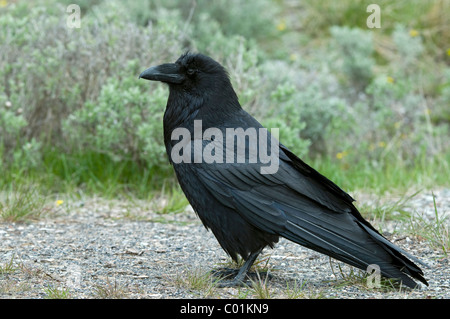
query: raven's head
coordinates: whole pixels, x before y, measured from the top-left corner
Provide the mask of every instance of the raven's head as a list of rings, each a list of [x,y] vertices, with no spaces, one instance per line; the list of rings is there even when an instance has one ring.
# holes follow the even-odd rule
[[[171,90],[183,90],[184,92],[193,94],[198,93],[199,95],[214,89],[222,90],[226,87],[231,86],[226,70],[217,62],[208,56],[198,53],[193,53],[187,52],[181,56],[175,63],[168,63],[148,68],[140,74],[139,78],[167,83]]]

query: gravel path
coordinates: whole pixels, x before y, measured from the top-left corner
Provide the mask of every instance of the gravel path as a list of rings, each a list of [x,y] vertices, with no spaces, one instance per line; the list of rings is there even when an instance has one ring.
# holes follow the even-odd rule
[[[267,278],[265,296],[253,288],[217,288],[207,284],[197,284],[193,278],[204,278],[210,269],[222,267],[229,259],[221,249],[212,234],[204,228],[191,210],[178,214],[157,215],[153,210],[151,203],[139,201],[108,201],[98,198],[92,198],[83,202],[67,200],[52,213],[38,220],[25,223],[0,222],[0,298],[37,298],[58,297],[57,293],[68,292],[68,298],[206,298],[257,298],[263,296],[274,298],[298,297],[303,298],[450,298],[450,279],[449,258],[427,240],[408,236],[404,226],[397,221],[384,223],[382,228],[390,231],[397,230],[394,235],[388,234],[389,239],[430,265],[429,269],[424,269],[425,275],[431,286],[418,289],[369,289],[363,284],[365,280],[352,279],[350,268],[327,257],[282,239],[274,249],[265,249],[259,265],[266,265],[270,275],[262,273],[260,277],[263,283]],[[422,224],[435,217],[432,193],[424,191],[408,202],[412,211],[420,212]],[[435,191],[439,215],[448,215],[450,211],[450,188]],[[369,204],[373,199],[361,195],[363,202]],[[385,198],[387,203],[396,198]],[[448,223],[446,239],[448,245]]]

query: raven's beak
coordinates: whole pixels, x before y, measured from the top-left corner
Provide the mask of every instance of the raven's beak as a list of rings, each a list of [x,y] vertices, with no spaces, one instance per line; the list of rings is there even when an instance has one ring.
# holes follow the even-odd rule
[[[157,66],[151,67],[142,72],[139,76],[139,78],[156,81],[161,81],[161,82],[178,84],[184,81],[184,75],[180,71],[180,69],[178,65],[174,63],[168,63]]]

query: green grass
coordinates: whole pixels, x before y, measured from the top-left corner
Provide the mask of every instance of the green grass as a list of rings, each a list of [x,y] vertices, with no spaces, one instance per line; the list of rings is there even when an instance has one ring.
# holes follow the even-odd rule
[[[42,162],[38,167],[24,169],[20,166],[12,165],[5,169],[0,184],[0,189],[7,187],[12,184],[21,185],[35,184],[38,189],[45,193],[70,193],[80,190],[101,195],[107,198],[115,197],[119,194],[128,194],[140,198],[147,198],[152,195],[152,191],[164,188],[167,183],[174,184],[174,178],[169,164],[160,168],[149,168],[132,161],[116,161],[104,154],[92,152],[73,155],[62,154],[57,150],[47,150]]]
[[[46,199],[40,194],[35,185],[22,184],[17,186],[11,186],[0,192],[0,219],[7,221],[14,222],[40,218],[44,213],[49,211],[49,209],[46,205]]]
[[[304,288],[306,281],[302,280],[300,284],[299,284],[297,280],[294,280],[292,283],[286,282],[286,288],[285,292],[287,300],[288,299],[295,299],[304,298],[305,295]]]
[[[94,298],[105,299],[122,299],[126,298],[129,294],[128,288],[119,283],[118,283],[116,279],[114,279],[114,283],[113,281],[112,283],[108,277],[107,280],[105,284],[101,285],[97,285],[93,288],[93,292]]]
[[[43,174],[64,188],[70,190],[76,188],[82,188],[89,192],[93,192],[98,193],[105,197],[113,197],[120,193],[124,194],[128,193],[141,198],[147,198],[152,190],[165,185],[169,169],[169,164],[161,169],[155,168],[148,168],[139,163],[127,160],[123,161],[115,161],[105,154],[90,152],[70,156],[63,154],[56,153],[52,154],[47,153],[44,163],[45,171],[41,172],[35,172],[37,176]],[[46,185],[51,191],[54,184]]]
[[[259,271],[256,271],[257,278],[255,279],[250,279],[251,284],[251,288],[256,299],[270,299],[274,296],[273,295],[269,281],[269,272],[265,273],[266,274],[261,275]]]
[[[421,192],[420,190],[410,195],[403,195],[397,200],[393,202],[384,203],[380,202],[376,202],[373,204],[368,204],[356,205],[359,210],[363,216],[370,220],[376,220],[378,224],[383,225],[384,222],[389,220],[406,221],[412,217],[412,214],[408,206],[408,202],[419,194]]]
[[[216,278],[212,275],[210,271],[205,271],[199,268],[193,269],[187,269],[184,271],[177,273],[175,277],[174,282],[177,287],[187,289],[191,291],[195,294],[199,294],[201,298],[205,298],[214,296],[217,285],[220,279]]]
[[[450,232],[448,219],[450,216],[446,215],[441,215],[438,211],[436,204],[436,200],[433,193],[434,213],[434,219],[430,219],[426,217],[422,214],[415,214],[415,216],[411,218],[410,222],[408,224],[410,228],[408,231],[418,237],[424,238],[429,244],[432,247],[436,250],[442,252],[445,257],[448,257],[450,250]]]
[[[314,168],[334,182],[339,186],[346,191],[361,190],[367,190],[373,193],[380,194],[387,192],[397,191],[402,192],[414,187],[418,187],[422,189],[428,189],[441,186],[450,186],[450,181],[448,177],[450,174],[450,153],[448,153],[429,158],[424,155],[415,159],[408,164],[404,161],[400,159],[387,159],[382,162],[373,161],[362,154],[359,158],[350,160],[344,159],[340,160],[332,158],[320,158],[307,161]]]
[[[369,273],[344,264],[329,257],[330,267],[332,271],[336,278],[336,280],[332,282],[333,287],[339,289],[346,286],[356,286],[361,289],[365,289],[370,290],[375,289],[386,292],[388,291],[401,290],[402,285],[394,280],[381,276],[378,283],[374,282],[371,282],[373,286],[371,287],[368,280],[371,280]],[[335,270],[334,263],[336,263],[338,270],[336,273]]]
[[[66,288],[57,288],[59,287],[49,285],[48,287],[44,289],[44,293],[46,294],[45,299],[71,299],[72,297],[71,292]]]
[[[161,194],[163,197],[163,201],[156,208],[156,212],[162,215],[170,213],[179,213],[183,211],[189,203],[187,199],[181,189],[178,185],[173,185],[167,190],[164,186],[161,190]]]
[[[170,164],[153,171],[130,162],[115,162],[100,154],[85,154],[86,156],[69,157],[64,155],[47,154],[45,169],[38,169],[27,171],[12,169],[4,172],[0,185],[0,219],[10,221],[21,221],[38,218],[53,208],[48,202],[48,198],[66,194],[72,196],[90,196],[95,195],[108,199],[116,198],[139,199],[153,201],[163,198],[163,205],[154,208],[161,215],[183,211],[188,203],[175,178]],[[450,174],[450,153],[432,158],[421,157],[414,160],[408,165],[399,159],[378,163],[362,157],[357,161],[350,159],[325,158],[305,159],[307,163],[348,192],[356,190],[369,192],[381,196],[387,192],[405,193],[412,188],[427,189],[450,185],[448,178]],[[379,206],[371,210],[372,217],[392,219],[392,213],[400,211],[407,197],[399,202],[388,207]]]
[[[89,153],[72,156],[56,153],[47,153],[43,166],[38,169],[23,171],[19,168],[14,167],[4,171],[0,185],[0,190],[10,188],[12,184],[27,188],[31,185],[42,193],[73,193],[79,190],[89,193],[94,193],[107,198],[113,198],[119,195],[125,195],[145,199],[151,199],[156,192],[173,193],[176,197],[175,201],[181,200],[180,196],[172,190],[178,187],[173,171],[168,163],[159,168],[150,169],[132,161],[116,162],[103,154]],[[303,158],[307,163],[347,191],[368,189],[379,194],[394,190],[405,190],[418,184],[422,188],[427,188],[450,185],[450,152],[434,157],[420,156],[407,162],[397,158],[387,158],[382,161],[370,159],[363,153],[357,158],[345,158],[341,159],[326,157],[320,157],[313,159]]]
[[[13,264],[14,256],[13,254],[10,260],[10,261],[3,265],[0,265],[0,275],[2,275],[14,272],[16,269],[16,268]]]

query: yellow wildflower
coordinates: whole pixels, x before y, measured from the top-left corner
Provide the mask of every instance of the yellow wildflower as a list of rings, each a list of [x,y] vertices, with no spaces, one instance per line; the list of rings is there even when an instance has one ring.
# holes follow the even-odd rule
[[[347,157],[348,153],[347,151],[342,151],[344,152],[339,152],[336,154],[336,158],[339,159],[343,159],[346,155]]]
[[[409,32],[410,36],[412,37],[416,37],[420,34],[419,33],[417,30],[413,29],[412,28]]]
[[[281,20],[277,25],[276,28],[280,31],[284,31],[286,28],[286,24],[285,20]]]
[[[59,206],[63,204],[65,202],[62,200],[57,200],[56,202],[56,206]]]
[[[388,76],[386,80],[387,80],[387,82],[392,84],[393,82],[394,84],[394,80],[395,81],[393,77],[389,76]]]
[[[297,54],[293,53],[291,55],[290,53],[289,59],[292,61],[296,61],[298,58]]]
[[[448,48],[447,51],[447,55],[450,56],[450,48]]]
[[[0,0],[0,7],[6,7],[8,5],[8,1],[4,0]]]
[[[382,141],[381,141],[379,142],[378,143],[378,147],[382,148],[386,147],[386,143]]]

